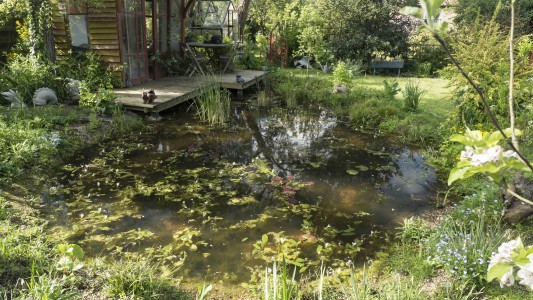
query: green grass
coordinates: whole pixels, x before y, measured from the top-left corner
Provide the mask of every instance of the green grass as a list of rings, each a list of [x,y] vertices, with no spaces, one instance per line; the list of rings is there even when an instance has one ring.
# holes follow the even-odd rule
[[[398,81],[400,87],[403,91],[409,80],[420,83],[420,87],[428,91],[422,96],[419,106],[420,110],[424,112],[429,112],[444,118],[453,107],[452,94],[452,90],[449,86],[449,80],[438,78],[421,78],[403,77],[385,76],[361,75],[351,79],[351,85],[359,85],[363,87],[378,91],[383,89],[383,81],[386,80],[390,83]],[[287,69],[286,72],[292,73],[296,76],[302,77],[311,76],[318,79],[333,82],[333,78],[331,74],[327,74],[317,70]],[[401,98],[401,92],[395,98]]]
[[[433,78],[421,78],[399,77],[399,78],[387,76],[374,76],[369,75],[365,76],[361,76],[355,79],[356,82],[366,87],[376,90],[383,90],[383,81],[386,80],[389,82],[398,81],[400,88],[405,92],[405,87],[410,80],[414,82],[419,82],[419,87],[427,91],[421,98],[419,105],[419,109],[423,112],[430,112],[444,118],[448,112],[453,108],[453,103],[451,99],[452,95],[451,90],[448,86],[449,81],[445,79]],[[401,97],[401,93],[397,96],[397,98]]]

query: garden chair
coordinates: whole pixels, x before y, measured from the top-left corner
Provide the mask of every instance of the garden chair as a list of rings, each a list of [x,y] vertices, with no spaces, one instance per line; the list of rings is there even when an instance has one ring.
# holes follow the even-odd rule
[[[222,75],[226,71],[228,70],[232,72],[234,71],[233,66],[233,62],[235,59],[239,59],[243,56],[243,51],[239,41],[234,41],[228,53],[220,56],[220,59],[224,66],[224,68],[222,71]]]
[[[184,57],[189,60],[189,66],[184,75],[188,75],[190,77],[196,73],[203,75],[205,75],[204,69],[203,69],[202,65],[205,61],[206,60],[206,56],[197,55],[197,54],[193,52],[191,48],[185,43],[180,43],[181,46],[184,52]]]
[[[305,56],[298,60],[296,60],[294,61],[294,65],[298,68],[302,68],[313,69],[313,68],[310,63],[310,57],[306,56]]]

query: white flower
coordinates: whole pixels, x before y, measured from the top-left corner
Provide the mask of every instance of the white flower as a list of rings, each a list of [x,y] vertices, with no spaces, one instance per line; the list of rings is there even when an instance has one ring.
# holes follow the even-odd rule
[[[486,149],[484,149],[482,153],[476,153],[472,154],[471,159],[471,165],[474,166],[479,166],[487,162],[499,160],[502,153],[502,147],[500,146],[496,146]]]
[[[531,267],[527,268],[521,268],[517,273],[518,278],[520,279],[519,283],[523,285],[527,286],[531,289],[533,289],[533,273],[529,270],[533,268],[533,264],[527,264]]]
[[[486,154],[489,161],[495,161],[499,160],[503,150],[501,146],[495,146],[486,150]]]
[[[460,160],[466,160],[471,158],[474,153],[474,151],[472,147],[468,146],[466,146],[464,151],[461,152]]]
[[[498,249],[499,254],[501,254],[507,258],[510,258],[512,254],[512,251],[520,245],[520,242],[517,240],[511,240],[511,241],[503,243],[502,244]]]
[[[513,273],[514,269],[511,269],[509,272],[502,276],[501,280],[500,281],[500,287],[502,288],[505,286],[510,286],[514,285],[515,279]]]

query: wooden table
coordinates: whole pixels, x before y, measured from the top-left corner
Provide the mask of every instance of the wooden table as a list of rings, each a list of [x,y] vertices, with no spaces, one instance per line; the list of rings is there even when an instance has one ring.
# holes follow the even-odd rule
[[[214,44],[195,42],[190,42],[185,44],[189,48],[195,62],[200,69],[201,73],[205,73],[202,67],[198,62],[198,54],[197,49],[205,49],[207,55],[214,59],[213,54],[208,51],[209,50],[229,48],[229,55],[222,55],[216,58],[220,60],[223,57],[228,60],[226,61],[221,73],[223,75],[230,65],[235,55],[235,53],[233,45],[224,43],[220,44]]]

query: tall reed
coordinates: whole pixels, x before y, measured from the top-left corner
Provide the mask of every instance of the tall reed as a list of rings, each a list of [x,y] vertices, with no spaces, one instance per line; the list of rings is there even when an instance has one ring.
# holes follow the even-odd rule
[[[427,91],[419,87],[419,83],[414,83],[413,81],[409,80],[407,83],[403,92],[404,98],[404,107],[407,111],[414,112],[418,110],[418,106],[421,98]]]
[[[230,116],[230,108],[231,98],[229,92],[226,90],[220,90],[217,78],[213,76],[206,76],[201,79],[201,96],[198,97],[196,101],[196,112],[202,122],[207,122],[211,125],[222,124],[228,121]]]
[[[299,283],[295,280],[296,272],[296,268],[295,266],[291,277],[289,277],[287,265],[284,256],[281,265],[280,274],[278,274],[278,266],[276,261],[273,262],[272,270],[272,278],[270,278],[269,273],[269,268],[265,268],[265,275],[263,285],[263,300],[285,300],[298,299],[298,289]]]

